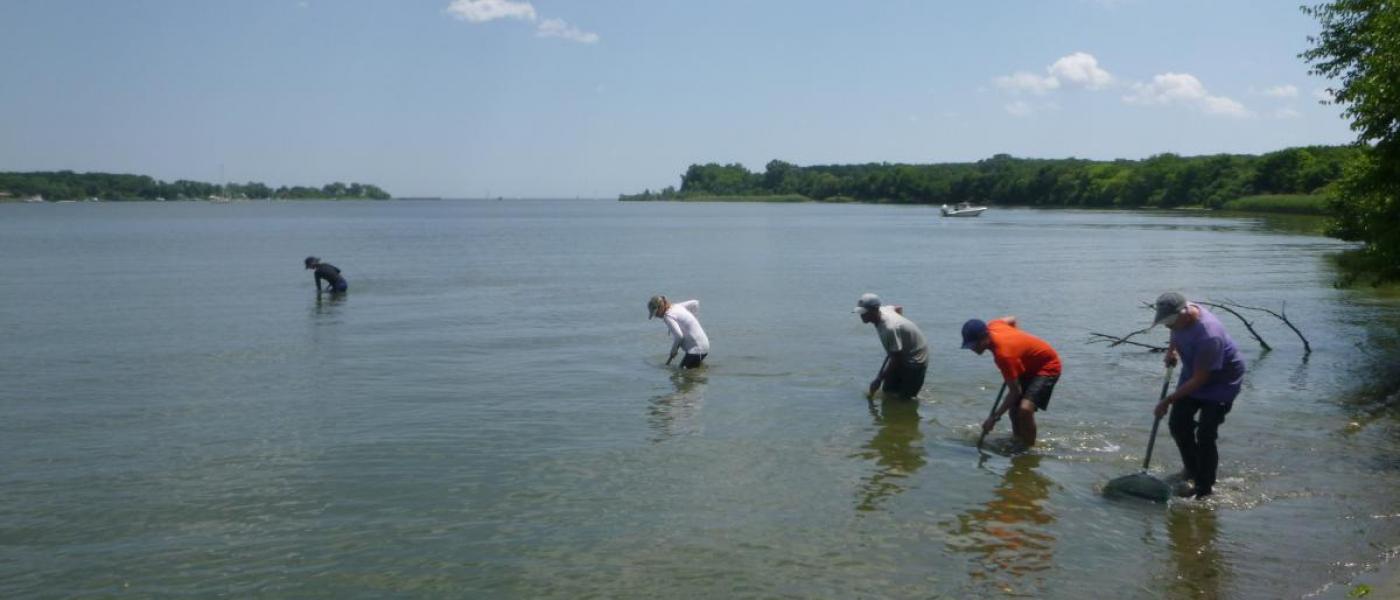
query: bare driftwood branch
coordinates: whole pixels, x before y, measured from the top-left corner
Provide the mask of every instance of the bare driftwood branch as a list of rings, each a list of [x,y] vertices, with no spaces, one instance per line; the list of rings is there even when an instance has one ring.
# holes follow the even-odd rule
[[[1252,336],[1257,340],[1264,351],[1272,351],[1271,347],[1254,328],[1252,322],[1247,319],[1241,314],[1229,306],[1217,302],[1205,301],[1196,301],[1197,303],[1221,309],[1235,316],[1241,321]]]
[[[1089,334],[1095,338],[1088,343],[1103,342],[1109,342],[1109,347],[1112,347],[1124,344],[1146,348],[1155,353],[1167,351],[1166,347],[1131,341],[1127,338],[1137,334],[1142,333],[1147,330],[1136,331],[1125,336],[1121,337],[1095,332]]]
[[[1266,308],[1243,305],[1231,299],[1226,299],[1225,303],[1231,306],[1241,309],[1259,311],[1269,314],[1279,319],[1295,333],[1300,339],[1304,345],[1305,355],[1311,353],[1310,343],[1301,332],[1286,316],[1286,302],[1282,303],[1279,313]]]

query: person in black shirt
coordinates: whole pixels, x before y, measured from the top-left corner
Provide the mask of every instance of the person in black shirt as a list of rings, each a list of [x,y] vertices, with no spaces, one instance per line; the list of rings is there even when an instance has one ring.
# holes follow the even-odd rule
[[[314,279],[318,293],[322,291],[321,281],[325,279],[331,292],[336,293],[342,293],[347,291],[348,285],[338,268],[328,263],[321,262],[319,258],[309,255],[304,262],[306,270],[314,269]]]

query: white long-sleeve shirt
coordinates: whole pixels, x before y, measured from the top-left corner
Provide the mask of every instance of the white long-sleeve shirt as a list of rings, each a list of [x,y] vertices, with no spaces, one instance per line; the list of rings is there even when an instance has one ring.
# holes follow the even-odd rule
[[[709,340],[695,315],[698,311],[698,300],[691,300],[672,304],[662,317],[673,339],[672,352],[682,347],[686,354],[700,355],[709,353],[710,347]]]

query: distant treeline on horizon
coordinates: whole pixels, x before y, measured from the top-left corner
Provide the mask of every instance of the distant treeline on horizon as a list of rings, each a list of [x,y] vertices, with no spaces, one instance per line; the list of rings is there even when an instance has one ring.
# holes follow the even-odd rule
[[[1260,155],[1226,154],[1185,157],[1168,153],[1140,160],[1028,159],[1001,154],[974,163],[821,165],[802,167],[778,160],[769,161],[764,172],[754,173],[739,164],[692,164],[682,177],[680,187],[620,196],[620,200],[683,200],[689,198],[767,196],[833,201],[854,201],[920,204],[950,204],[960,202],[1011,205],[1100,207],[1162,207],[1195,206],[1219,208],[1233,199],[1262,194],[1317,194],[1342,176],[1343,165],[1364,150],[1354,146],[1310,146],[1291,148]]]
[[[375,185],[337,182],[320,187],[292,186],[271,187],[259,182],[216,184],[186,180],[166,182],[142,175],[102,173],[76,173],[72,171],[55,171],[51,172],[0,172],[0,197],[7,196],[11,199],[41,197],[46,200],[77,200],[91,198],[106,200],[202,200],[210,198],[287,199],[391,199],[391,195]]]

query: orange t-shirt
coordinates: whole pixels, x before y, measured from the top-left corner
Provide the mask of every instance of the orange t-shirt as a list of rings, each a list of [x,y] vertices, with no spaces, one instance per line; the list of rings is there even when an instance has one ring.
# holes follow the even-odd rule
[[[1061,364],[1057,353],[1048,343],[1037,337],[1022,331],[1001,320],[995,320],[988,323],[988,331],[995,362],[1007,380],[1018,380],[1026,373],[1038,376],[1059,376],[1061,372]]]

